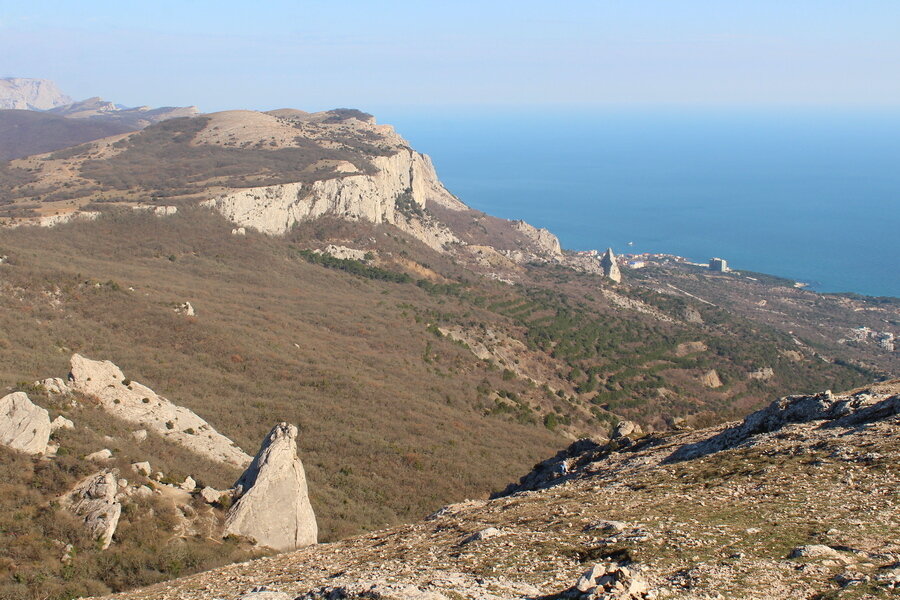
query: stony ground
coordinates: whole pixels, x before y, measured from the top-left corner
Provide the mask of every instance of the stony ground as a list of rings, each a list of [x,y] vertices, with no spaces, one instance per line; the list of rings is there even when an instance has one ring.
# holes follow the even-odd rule
[[[214,599],[342,598],[351,597],[426,599],[579,597],[573,587],[583,573],[598,563],[622,567],[647,584],[649,591],[635,596],[614,592],[581,594],[582,598],[776,599],[887,598],[900,593],[900,415],[900,384],[896,382],[845,397],[817,396],[819,404],[833,407],[844,401],[881,406],[856,422],[832,418],[785,424],[765,418],[767,432],[755,434],[728,449],[677,462],[670,457],[683,445],[702,443],[727,427],[617,440],[582,453],[583,445],[548,461],[530,480],[548,488],[487,500],[475,500],[449,506],[417,523],[225,568],[123,594],[116,598],[173,600]]]

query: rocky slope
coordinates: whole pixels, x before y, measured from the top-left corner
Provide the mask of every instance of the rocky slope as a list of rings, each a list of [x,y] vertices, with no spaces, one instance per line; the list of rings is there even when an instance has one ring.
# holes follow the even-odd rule
[[[544,464],[522,482],[539,491],[522,490],[488,501],[470,501],[446,507],[421,522],[198,575],[115,597],[154,600],[340,598],[440,599],[445,598],[679,598],[889,598],[900,586],[900,523],[897,518],[900,446],[900,381],[838,395],[825,394],[784,398],[742,422],[711,429],[645,436],[623,436],[609,445],[582,442]]]
[[[71,368],[67,381],[56,378],[37,383],[51,392],[65,394],[76,392],[95,399],[103,409],[119,419],[150,430],[213,460],[239,466],[247,465],[252,459],[229,439],[218,432],[207,422],[186,408],[179,406],[160,396],[148,387],[126,378],[120,369],[110,361],[94,361],[75,353],[71,359]]]

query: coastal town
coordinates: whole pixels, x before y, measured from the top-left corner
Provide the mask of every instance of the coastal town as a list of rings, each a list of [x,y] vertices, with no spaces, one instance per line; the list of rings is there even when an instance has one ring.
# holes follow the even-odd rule
[[[725,259],[714,257],[710,259],[708,263],[702,263],[694,262],[685,257],[673,254],[644,252],[645,253],[627,253],[619,255],[616,259],[617,264],[621,267],[632,269],[639,269],[654,265],[670,265],[675,264],[707,268],[711,271],[726,273],[731,271]],[[575,255],[580,256],[600,258],[604,253],[595,249],[574,252]]]

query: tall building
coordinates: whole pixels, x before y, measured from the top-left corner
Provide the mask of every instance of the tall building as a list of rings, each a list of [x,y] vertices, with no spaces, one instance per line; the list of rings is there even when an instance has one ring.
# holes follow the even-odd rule
[[[714,257],[709,260],[709,269],[713,271],[722,272],[726,272],[729,270],[725,259]]]

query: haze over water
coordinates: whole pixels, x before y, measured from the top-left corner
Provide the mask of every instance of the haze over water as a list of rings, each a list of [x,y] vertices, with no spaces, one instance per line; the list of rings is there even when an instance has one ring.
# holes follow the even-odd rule
[[[497,216],[522,219],[555,232],[566,249],[614,248],[617,253],[664,252],[704,261],[715,255],[725,258],[733,268],[764,272],[810,283],[820,291],[900,296],[900,112],[858,114],[848,111],[604,110],[553,112],[485,113],[455,111],[413,114],[378,111],[380,122],[393,124],[419,150],[431,155],[444,184],[470,206]]]

